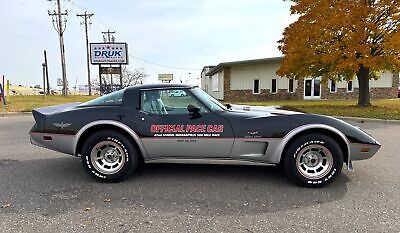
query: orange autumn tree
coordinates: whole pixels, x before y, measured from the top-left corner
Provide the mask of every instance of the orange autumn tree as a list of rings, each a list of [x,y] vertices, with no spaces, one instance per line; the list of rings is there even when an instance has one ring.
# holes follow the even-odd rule
[[[283,37],[279,42],[279,48],[284,55],[283,61],[280,68],[277,72],[278,75],[296,79],[308,77],[321,77],[325,80],[331,79],[336,81],[352,79],[356,75],[359,85],[358,106],[370,106],[369,79],[378,77],[377,73],[385,70],[394,71],[400,71],[400,0],[290,0],[294,3],[291,8],[291,14],[298,15],[298,20],[287,27],[284,32]]]

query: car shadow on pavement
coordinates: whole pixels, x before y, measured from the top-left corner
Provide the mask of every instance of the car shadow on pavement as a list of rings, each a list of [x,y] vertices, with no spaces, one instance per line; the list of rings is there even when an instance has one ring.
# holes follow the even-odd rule
[[[290,183],[278,167],[256,166],[158,164],[146,165],[122,183],[100,183],[91,178],[84,170],[80,163],[80,158],[63,158],[19,161],[0,165],[0,202],[12,203],[12,207],[7,210],[0,209],[0,213],[25,211],[39,213],[46,215],[55,215],[66,212],[88,208],[142,208],[168,212],[185,213],[189,212],[196,213],[224,215],[267,213],[318,205],[335,201],[342,199],[347,191],[348,177],[343,173],[329,186],[317,189],[303,188]]]

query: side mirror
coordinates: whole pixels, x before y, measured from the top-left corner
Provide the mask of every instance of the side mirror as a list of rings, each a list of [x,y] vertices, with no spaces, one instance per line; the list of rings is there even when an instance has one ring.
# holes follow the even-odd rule
[[[189,113],[194,114],[198,114],[200,110],[201,109],[193,105],[189,104],[187,107],[187,111],[188,109]]]
[[[225,105],[227,109],[231,109],[232,107],[232,105],[228,103],[229,104],[225,104]]]

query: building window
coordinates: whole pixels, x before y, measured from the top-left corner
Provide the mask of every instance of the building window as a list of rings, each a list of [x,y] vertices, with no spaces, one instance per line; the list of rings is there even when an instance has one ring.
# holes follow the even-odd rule
[[[253,80],[253,94],[260,94],[260,80],[256,79],[258,80]]]
[[[289,93],[293,93],[294,91],[294,79],[289,79]]]
[[[330,93],[336,93],[337,91],[336,82],[334,80],[330,80],[330,85],[329,90],[330,88]]]
[[[272,79],[272,84],[271,93],[274,93],[272,94],[277,93],[277,81],[276,83],[277,80],[276,79]]]
[[[351,80],[347,82],[347,92],[353,92],[353,81]]]
[[[219,92],[219,75],[216,75],[212,76],[212,91],[215,92]]]

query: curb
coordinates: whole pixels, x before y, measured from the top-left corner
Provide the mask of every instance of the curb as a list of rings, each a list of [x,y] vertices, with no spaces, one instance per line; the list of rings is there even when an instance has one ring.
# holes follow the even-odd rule
[[[389,120],[373,118],[367,118],[351,117],[337,116],[333,116],[333,117],[346,121],[350,121],[363,124],[364,123],[376,123],[385,124],[400,125],[400,120]]]
[[[9,117],[24,116],[32,115],[32,113],[30,112],[7,112],[1,113],[0,111],[0,117]]]

